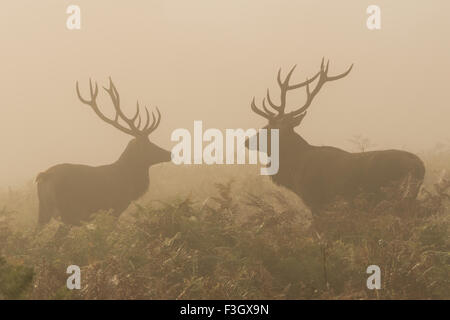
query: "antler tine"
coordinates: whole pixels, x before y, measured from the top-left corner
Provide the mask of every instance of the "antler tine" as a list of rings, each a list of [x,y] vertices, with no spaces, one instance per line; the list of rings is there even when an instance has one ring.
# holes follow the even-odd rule
[[[326,81],[322,76],[324,71],[321,71],[321,76],[318,83],[311,93],[310,88],[310,83],[308,82],[306,86],[306,93],[307,97],[305,104],[299,109],[291,112],[290,115],[294,117],[303,114],[310,106],[315,96],[319,91],[323,85]]]
[[[277,76],[277,81],[279,85],[280,89],[280,105],[277,105],[272,102],[268,93],[267,95],[270,106],[278,112],[278,116],[282,116],[284,113],[286,106],[286,101],[287,93],[289,89],[289,82],[292,75],[296,67],[296,65],[294,65],[290,70],[286,76],[284,80],[281,80],[281,67],[279,70]]]
[[[161,114],[158,107],[156,107],[157,115],[158,113],[157,123],[155,125],[153,130],[154,130],[159,126],[161,119]]]
[[[92,85],[92,81],[93,80],[89,79],[90,91],[91,100],[84,99],[81,95],[79,88],[79,84],[77,80],[76,83],[76,91],[79,99],[85,104],[90,105],[96,102],[95,101],[95,100],[98,94],[98,86],[96,82],[95,83],[95,90],[94,87]]]
[[[137,100],[136,107],[136,111],[135,115],[131,118],[131,122],[132,120],[134,124],[135,121],[138,117],[140,113],[140,108],[139,103]]]
[[[77,95],[80,101],[85,104],[89,104],[89,101],[85,99],[82,97],[79,89],[79,84],[77,80],[76,82],[76,89]]]
[[[279,69],[277,77],[277,81],[280,87],[280,105],[276,105],[272,100],[270,96],[270,92],[268,88],[266,95],[269,106],[279,113],[276,115],[268,110],[265,106],[263,101],[263,107],[266,112],[272,116],[282,117],[285,113],[287,96],[288,91],[296,89],[307,85],[312,82],[320,75],[320,71],[315,74],[312,78],[300,83],[292,85],[289,83],[292,75],[297,65],[294,65],[290,70],[283,81],[281,78],[281,68]],[[323,60],[322,65],[323,67]]]
[[[138,119],[138,123],[136,127],[139,131],[139,129],[141,126],[141,116],[139,115],[137,119]]]
[[[145,107],[146,115],[146,123],[143,130],[147,130],[149,125],[150,119],[149,111],[148,111],[147,107]]]
[[[318,75],[320,75],[318,82],[315,88],[314,88],[311,93],[310,89],[310,85],[311,81],[307,79],[306,82],[307,83],[306,87],[307,99],[304,105],[299,109],[288,114],[294,117],[303,114],[310,106],[314,98],[326,82],[337,80],[342,78],[349,74],[353,66],[353,63],[348,70],[343,73],[336,76],[328,77],[329,63],[329,59],[324,67],[324,59],[322,59],[321,65],[321,69]]]
[[[128,126],[133,136],[137,136],[141,135],[141,131],[139,129],[139,125],[136,127],[135,123],[138,118],[140,109],[138,102],[137,105],[137,109],[135,114],[132,118],[128,118],[123,112],[120,105],[120,95],[110,76],[110,84],[109,82],[110,87],[108,88],[104,87],[105,91],[107,91],[113,103],[113,105],[116,111],[116,119],[121,118]]]
[[[278,70],[277,79],[278,84],[280,88],[280,105],[276,105],[272,100],[270,96],[270,91],[271,90],[267,89],[266,96],[262,101],[263,111],[257,108],[255,103],[255,99],[254,97],[251,106],[252,110],[256,113],[260,115],[269,120],[274,118],[283,116],[286,106],[286,101],[287,93],[290,89],[289,81],[297,65],[294,65],[290,70],[283,81],[281,78],[281,68]],[[278,114],[274,113],[268,109],[265,103],[266,99],[272,109],[273,108]]]
[[[266,100],[267,99],[263,98],[262,103],[263,108],[266,113],[272,117],[276,116],[275,115],[274,113],[269,110],[268,109],[266,106],[265,102]],[[270,101],[269,103],[273,108],[273,105]],[[276,105],[274,109],[276,109],[277,106]],[[270,99],[269,97],[268,99]]]
[[[287,75],[285,79],[285,80],[284,84],[285,82],[286,87],[289,87],[289,82],[292,75],[297,65],[295,64],[291,69]]]
[[[110,85],[109,89],[105,87],[103,87],[108,93],[113,103],[113,105],[116,111],[119,116],[123,120],[129,125],[130,125],[131,119],[125,116],[125,115],[122,111],[120,105],[120,97],[119,93],[114,84],[110,76],[109,78],[110,82],[109,85]]]
[[[148,135],[154,131],[155,130],[156,130],[160,123],[161,117],[161,115],[158,107],[156,107],[157,115],[157,117],[156,118],[153,111],[152,114],[152,123],[144,132]],[[148,115],[148,110],[147,113]]]
[[[135,115],[131,118],[132,123],[135,124],[137,119],[138,121],[137,126],[135,126],[137,130],[139,130],[141,126],[141,119],[142,121],[140,114],[140,110],[139,101],[137,101],[136,104],[136,111]]]
[[[312,96],[311,95],[310,88],[310,84],[311,83],[307,82],[306,87],[307,98],[308,97]],[[307,80],[308,81],[308,77]]]
[[[276,110],[276,108],[280,107],[278,106],[274,103],[272,101],[270,97],[270,92],[268,88],[266,94],[266,95],[269,105]]]
[[[100,110],[97,104],[96,100],[98,93],[98,86],[96,82],[94,87],[90,78],[89,83],[91,99],[92,100],[88,100],[82,97],[79,88],[79,84],[77,80],[76,85],[76,90],[78,97],[82,103],[90,106],[100,119],[109,124],[115,127],[121,131],[134,136],[134,131],[130,129],[124,127],[118,123],[119,115],[117,112],[114,120],[113,120],[105,116]]]
[[[283,85],[283,81],[281,79],[281,68],[279,68],[277,75],[277,81],[280,87]]]
[[[328,82],[329,81],[332,81],[340,79],[346,76],[350,73],[352,69],[354,64],[352,64],[349,68],[348,70],[343,73],[342,74],[330,77],[327,77]]]
[[[98,93],[98,85],[96,81],[95,83],[95,89],[92,85],[92,81],[90,77],[89,81],[90,89],[91,98],[94,100],[97,97]]]
[[[267,89],[266,96],[263,100],[262,105],[263,110],[260,110],[255,103],[255,98],[252,99],[251,107],[254,112],[263,117],[270,120],[274,118],[282,118],[285,116],[291,116],[296,117],[300,115],[304,116],[306,111],[311,104],[314,98],[326,82],[340,79],[349,74],[353,67],[353,63],[348,70],[341,74],[329,77],[328,74],[330,63],[329,59],[325,64],[325,58],[323,57],[320,65],[320,69],[312,78],[306,78],[306,81],[292,85],[288,83],[296,67],[296,64],[292,67],[284,79],[281,78],[281,68],[278,70],[277,81],[280,88],[280,104],[276,105],[271,98],[269,89]],[[287,95],[288,91],[300,88],[306,86],[306,94],[307,98],[305,104],[300,108],[287,114],[285,114]],[[276,114],[270,111],[265,104],[266,98],[268,102],[271,108],[272,108],[278,113]],[[315,88],[311,91],[310,84],[319,78]]]
[[[150,117],[148,109],[145,106],[146,116],[146,122],[143,128],[141,130],[142,118],[140,114],[140,108],[139,101],[136,102],[136,111],[132,118],[127,117],[122,110],[120,104],[120,95],[110,76],[109,78],[109,88],[103,87],[105,91],[109,94],[116,112],[114,119],[111,119],[105,116],[99,109],[96,102],[96,98],[98,94],[98,84],[93,85],[91,78],[89,81],[91,100],[88,100],[82,97],[79,88],[78,80],[76,83],[76,91],[79,99],[85,104],[90,105],[96,114],[104,121],[122,131],[135,137],[147,135],[149,134],[157,128],[160,122],[161,116],[159,109],[157,108],[158,117],[155,117],[154,113],[152,113],[153,122],[150,125]],[[119,123],[120,119],[125,122],[128,127],[124,126]]]
[[[155,125],[156,119],[153,111],[152,114],[152,124],[149,126],[152,127]]]
[[[275,110],[279,113],[283,113],[284,109],[283,105],[283,101],[285,102],[285,98],[283,99],[283,92],[284,94],[286,93],[282,88],[284,87],[280,87],[281,92],[280,95],[280,102],[281,104],[279,106],[274,103],[273,102],[270,97],[269,89],[267,89],[267,94],[266,94],[269,105]],[[272,112],[270,112],[268,113],[272,114]],[[267,109],[265,108],[264,108],[265,110]],[[265,98],[263,101],[264,102]]]
[[[120,107],[120,96],[118,91],[114,83],[113,82],[111,77],[109,77],[110,83],[110,87],[114,93],[115,96],[118,104]]]
[[[311,78],[306,80],[306,81],[296,84],[292,85],[289,86],[289,90],[292,90],[297,89],[301,87],[303,87],[311,83],[317,79],[317,77],[322,73],[319,71]]]
[[[254,96],[251,103],[251,107],[252,111],[261,116],[267,119],[267,120],[271,120],[273,117],[269,114],[268,114],[261,110],[257,107],[255,102],[255,98]]]
[[[285,78],[283,82],[281,79],[281,68],[279,69],[277,77],[277,81],[280,87],[285,87],[283,86],[289,87],[289,81],[291,76],[295,69],[297,65],[294,65],[288,73]]]

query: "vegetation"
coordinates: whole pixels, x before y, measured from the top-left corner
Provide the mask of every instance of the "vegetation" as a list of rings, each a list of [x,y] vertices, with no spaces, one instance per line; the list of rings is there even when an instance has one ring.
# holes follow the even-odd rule
[[[449,182],[442,174],[450,162],[450,152],[443,152],[438,156],[426,156],[428,173],[425,189],[416,203],[408,208],[387,202],[372,210],[366,209],[364,197],[351,204],[337,202],[322,215],[313,218],[297,197],[285,189],[274,185],[269,179],[258,175],[257,168],[244,166],[220,167],[176,167],[170,164],[151,169],[151,183],[153,187],[145,197],[134,204],[118,219],[105,212],[99,212],[92,220],[79,227],[69,227],[55,220],[41,229],[35,226],[37,206],[34,185],[18,190],[4,191],[0,198],[0,237],[0,298],[7,299],[446,299],[450,298],[450,243],[449,238],[450,216]],[[368,290],[366,268],[374,264],[381,267],[382,290]],[[81,266],[81,290],[68,290],[66,268],[73,264]]]

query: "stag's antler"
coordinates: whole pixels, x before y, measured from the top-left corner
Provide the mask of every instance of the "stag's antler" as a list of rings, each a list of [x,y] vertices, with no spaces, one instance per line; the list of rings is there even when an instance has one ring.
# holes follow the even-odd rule
[[[120,96],[111,78],[110,79],[109,88],[104,87],[105,91],[109,94],[116,112],[115,118],[111,119],[105,116],[100,110],[97,104],[96,100],[98,93],[98,86],[96,82],[93,86],[91,79],[89,80],[90,94],[90,100],[85,99],[81,96],[79,88],[78,81],[76,83],[76,89],[78,97],[83,104],[89,105],[100,118],[105,122],[113,126],[123,132],[136,137],[141,136],[147,136],[157,128],[160,122],[161,116],[159,109],[156,108],[157,114],[157,118],[152,111],[152,121],[150,124],[150,115],[148,110],[145,106],[146,118],[146,124],[141,128],[141,120],[139,101],[136,105],[136,112],[133,117],[129,118],[123,112],[120,105]],[[119,122],[119,120],[125,121],[128,127],[123,126]]]
[[[323,58],[322,60],[320,70],[311,78],[303,82],[291,85],[289,82],[293,72],[297,66],[295,64],[283,81],[281,78],[281,69],[278,70],[277,81],[280,88],[280,104],[278,105],[274,103],[270,96],[269,88],[265,97],[262,102],[262,110],[257,107],[255,103],[255,99],[254,97],[251,106],[252,110],[259,115],[269,120],[280,119],[287,117],[290,118],[303,117],[306,113],[314,98],[326,82],[337,80],[342,78],[348,75],[352,69],[353,63],[346,72],[335,76],[328,76],[329,60],[325,66]],[[287,93],[292,90],[297,89],[302,87],[306,87],[307,100],[303,106],[293,111],[286,114],[285,111],[286,107]],[[317,79],[319,78],[315,87],[311,92],[310,88],[310,84]],[[266,98],[270,106],[276,112],[272,112],[266,105]]]

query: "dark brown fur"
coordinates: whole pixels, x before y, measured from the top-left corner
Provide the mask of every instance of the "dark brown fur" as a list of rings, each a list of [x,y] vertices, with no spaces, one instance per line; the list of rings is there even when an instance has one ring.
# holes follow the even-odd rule
[[[131,141],[120,158],[113,164],[95,167],[75,164],[59,164],[38,175],[37,180],[39,203],[39,216],[38,220],[40,224],[45,224],[53,217],[60,216],[64,223],[77,225],[82,221],[86,221],[94,213],[100,210],[112,210],[112,214],[118,216],[128,207],[130,203],[143,195],[149,187],[149,166],[170,160],[170,152],[158,147],[147,140],[137,138]]]
[[[53,217],[60,216],[64,223],[77,225],[89,219],[92,214],[100,210],[112,210],[112,214],[119,216],[129,205],[132,201],[137,199],[145,193],[149,186],[149,169],[152,165],[172,160],[170,152],[165,150],[150,142],[148,136],[158,127],[161,117],[157,108],[157,117],[152,113],[152,121],[150,121],[150,115],[146,107],[146,124],[141,128],[141,120],[139,102],[134,117],[128,118],[121,110],[119,93],[110,78],[110,87],[104,89],[110,96],[117,115],[112,119],[108,118],[102,113],[97,105],[98,86],[90,81],[90,100],[84,99],[81,95],[77,83],[76,88],[79,99],[85,104],[90,106],[95,113],[105,122],[125,133],[135,137],[128,145],[119,159],[113,164],[95,167],[85,165],[69,164],[59,164],[38,175],[36,180],[37,184],[39,203],[39,224],[45,224]]]
[[[322,61],[319,72],[302,83],[290,84],[290,78],[296,66],[291,69],[284,80],[281,77],[281,69],[278,73],[277,81],[280,88],[280,95],[279,104],[274,103],[268,90],[267,95],[262,104],[262,109],[257,107],[254,99],[251,105],[253,111],[268,120],[268,124],[264,129],[279,129],[279,172],[272,176],[273,181],[288,188],[300,196],[306,205],[312,209],[313,213],[318,212],[337,199],[343,199],[350,202],[361,194],[370,194],[378,202],[387,199],[415,199],[418,193],[424,178],[425,168],[423,162],[415,155],[408,152],[396,150],[388,150],[357,153],[351,153],[334,147],[324,146],[312,146],[293,130],[299,126],[305,116],[314,98],[325,83],[343,78],[349,74],[353,66],[343,73],[335,76],[328,76],[329,64]],[[306,101],[303,106],[286,114],[287,95],[291,90],[306,87]],[[316,86],[311,90],[312,84],[316,81]]]
[[[288,188],[301,197],[305,204],[311,208],[313,212],[318,212],[333,201],[337,199],[343,199],[350,202],[361,194],[371,194],[377,202],[390,198],[403,199],[415,199],[417,195],[424,178],[425,170],[423,162],[415,155],[406,151],[392,150],[373,151],[358,153],[351,153],[334,147],[324,146],[313,146],[309,144],[292,130],[280,130],[280,165],[278,173],[272,177],[273,181]],[[394,189],[398,194],[392,194]]]

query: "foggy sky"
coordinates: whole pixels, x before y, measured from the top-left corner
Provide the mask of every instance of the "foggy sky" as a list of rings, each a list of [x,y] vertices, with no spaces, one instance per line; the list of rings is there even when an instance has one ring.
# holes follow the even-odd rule
[[[250,101],[254,95],[259,102],[268,86],[276,97],[276,72],[280,66],[286,71],[294,64],[299,64],[292,79],[300,81],[317,72],[323,55],[331,60],[330,74],[343,72],[352,62],[355,68],[347,78],[325,85],[314,101],[307,116],[297,131],[312,144],[337,146],[351,151],[348,139],[355,134],[363,134],[380,147],[419,150],[450,138],[449,122],[450,26],[448,15],[450,4],[447,0],[423,1],[355,0],[349,1],[239,0],[141,1],[79,0],[66,1],[44,0],[3,0],[0,12],[1,65],[0,150],[0,187],[17,184],[33,179],[38,172],[58,163],[67,162],[100,165],[116,160],[130,138],[98,119],[89,107],[80,103],[75,93],[75,80],[79,81],[82,92],[87,95],[89,76],[98,81],[99,85],[107,85],[108,76],[112,76],[121,95],[123,104],[131,114],[137,99],[144,105],[160,107],[162,115],[161,125],[152,136],[152,141],[168,149],[176,143],[170,141],[170,133],[177,128],[192,129],[194,120],[203,120],[204,127],[229,128],[256,128],[265,124],[265,120],[250,111]],[[366,29],[366,7],[374,3],[381,7],[382,27],[378,32]],[[71,3],[81,6],[82,30],[71,31],[66,28],[66,9]],[[99,105],[111,116],[112,105],[102,90],[99,96]],[[290,98],[290,105],[301,106],[304,96],[300,94]]]

